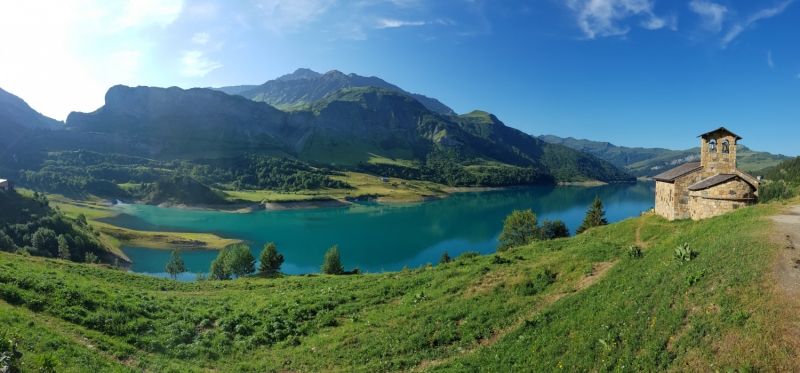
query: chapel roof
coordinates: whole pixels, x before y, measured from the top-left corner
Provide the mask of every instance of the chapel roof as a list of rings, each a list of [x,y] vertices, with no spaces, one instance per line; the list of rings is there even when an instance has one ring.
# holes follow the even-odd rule
[[[653,177],[654,180],[669,182],[671,182],[682,176],[689,174],[702,168],[701,162],[690,162],[679,166],[660,174]]]
[[[737,141],[742,139],[741,137],[735,134],[723,127],[719,127],[719,128],[709,132],[702,134],[696,137],[704,137],[711,134],[719,131],[723,131],[728,133],[728,134],[733,136],[735,137]]]
[[[736,178],[739,175],[733,174],[718,174],[713,176],[709,177],[687,187],[688,190],[692,191],[696,191],[706,189],[723,183]]]

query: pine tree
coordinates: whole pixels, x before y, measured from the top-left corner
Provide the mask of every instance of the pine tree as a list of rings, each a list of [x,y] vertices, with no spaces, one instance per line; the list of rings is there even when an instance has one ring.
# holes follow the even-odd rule
[[[177,276],[188,271],[188,268],[185,267],[184,262],[181,256],[181,250],[177,248],[172,251],[171,259],[166,265],[165,269],[168,274],[175,280],[177,279]]]
[[[326,252],[325,257],[325,263],[321,267],[322,272],[326,274],[330,274],[337,275],[342,273],[344,269],[340,256],[338,249],[338,245],[332,247]]]
[[[602,202],[597,195],[594,202],[587,211],[586,216],[581,225],[576,230],[576,235],[582,233],[588,229],[594,227],[605,225],[609,224],[608,223],[607,219],[603,218],[604,214]]]
[[[260,264],[258,269],[260,273],[261,272],[272,273],[280,271],[280,267],[284,261],[283,255],[278,252],[274,243],[270,242],[271,243],[266,244],[260,255]]]
[[[438,263],[440,264],[444,264],[448,263],[452,261],[451,257],[449,256],[446,250],[445,251]]]

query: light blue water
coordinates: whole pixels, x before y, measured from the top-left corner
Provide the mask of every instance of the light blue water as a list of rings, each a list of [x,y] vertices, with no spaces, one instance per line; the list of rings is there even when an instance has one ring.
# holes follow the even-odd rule
[[[356,267],[369,272],[395,271],[407,266],[415,268],[428,263],[437,263],[445,249],[453,258],[467,251],[494,254],[503,219],[514,210],[533,209],[540,221],[545,218],[563,220],[574,234],[596,194],[603,200],[609,223],[636,216],[653,206],[655,195],[655,183],[650,181],[593,187],[571,186],[552,186],[498,191],[459,193],[439,201],[406,204],[363,202],[349,207],[282,211],[260,211],[248,214],[179,210],[143,205],[118,205],[119,216],[103,219],[106,223],[131,229],[149,231],[208,232],[225,237],[246,240],[257,258],[265,242],[274,242],[285,258],[282,271],[288,274],[319,272],[326,249],[337,244],[347,271]],[[170,256],[170,251],[136,247],[122,247],[123,252],[134,261],[130,271],[162,277],[166,275],[164,267]],[[192,281],[196,271],[208,272],[211,260],[216,258],[217,250],[186,251],[182,255],[190,272],[181,276],[179,280]]]

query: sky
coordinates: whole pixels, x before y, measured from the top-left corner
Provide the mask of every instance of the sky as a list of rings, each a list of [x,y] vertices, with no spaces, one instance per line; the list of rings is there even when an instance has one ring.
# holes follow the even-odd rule
[[[255,0],[249,1],[185,0],[52,0],[0,0],[0,87],[16,95],[47,116],[63,121],[71,111],[91,112],[103,105],[105,92],[115,84],[189,88],[263,83],[301,67],[322,73],[332,70],[381,78],[408,91],[439,99],[460,114],[479,109],[493,113],[506,124],[533,135],[548,134],[610,142],[616,145],[684,149],[699,146],[697,135],[723,126],[744,138],[741,142],[753,149],[794,156],[800,156],[800,0],[530,0],[526,1],[452,0]]]

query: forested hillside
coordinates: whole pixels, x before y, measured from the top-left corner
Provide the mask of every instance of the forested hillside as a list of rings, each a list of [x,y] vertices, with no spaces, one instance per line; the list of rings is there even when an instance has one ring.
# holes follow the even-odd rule
[[[99,232],[80,217],[76,220],[68,218],[58,210],[51,207],[47,198],[44,194],[37,193],[32,196],[25,196],[14,191],[0,191],[0,251],[25,255],[39,256],[49,258],[59,258],[70,261],[95,263],[100,259],[109,261],[106,248],[99,240]]]
[[[782,162],[776,166],[753,174],[757,176],[761,176],[764,181],[759,188],[759,202],[764,203],[774,200],[785,200],[800,194],[800,156],[796,158]]]

